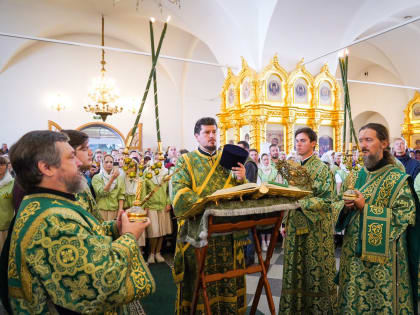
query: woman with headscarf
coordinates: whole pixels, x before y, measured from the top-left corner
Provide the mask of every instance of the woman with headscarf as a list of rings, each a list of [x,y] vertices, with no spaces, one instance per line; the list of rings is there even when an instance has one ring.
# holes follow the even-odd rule
[[[119,210],[123,210],[123,206],[125,197],[125,187],[123,179],[120,175],[118,165],[114,166],[114,159],[111,154],[104,155],[103,163],[103,167],[100,172],[92,178],[92,185],[96,195],[97,207],[104,220],[107,221],[116,219]]]
[[[172,233],[172,226],[170,214],[171,206],[171,201],[169,195],[168,181],[164,181],[164,177],[168,175],[168,171],[160,161],[150,166],[150,168],[146,173],[141,192],[143,198],[153,191],[156,191],[144,205],[144,209],[146,210],[151,223],[147,228],[147,237],[150,243],[150,253],[147,261],[149,264],[157,262],[159,263],[165,261],[160,252],[162,248],[163,240],[164,236]]]

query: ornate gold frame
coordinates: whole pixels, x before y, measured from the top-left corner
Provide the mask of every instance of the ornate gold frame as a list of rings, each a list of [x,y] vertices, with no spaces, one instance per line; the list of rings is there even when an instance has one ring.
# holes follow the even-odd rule
[[[59,126],[56,122],[49,120],[48,121],[48,130],[53,131],[60,131],[62,130],[61,126]]]
[[[294,136],[294,124],[301,124],[306,125],[318,132],[320,126],[332,126],[334,138],[334,151],[340,150],[342,145],[343,110],[341,110],[339,85],[329,70],[327,65],[323,66],[320,73],[314,77],[306,70],[303,64],[303,59],[299,62],[295,70],[288,74],[286,70],[279,65],[277,55],[276,55],[260,74],[250,68],[242,56],[242,68],[238,75],[234,75],[231,69],[229,68],[221,93],[221,110],[218,115],[220,130],[220,141],[222,145],[226,144],[226,133],[230,128],[234,128],[235,142],[240,141],[240,128],[245,125],[250,125],[250,147],[261,150],[261,145],[266,142],[266,130],[267,124],[282,124],[284,133],[284,145],[287,154],[293,150]],[[294,83],[300,78],[307,82],[308,104],[294,103]],[[267,81],[273,74],[279,77],[281,84],[281,100],[276,100],[269,99]],[[329,83],[331,95],[330,106],[320,104],[320,86],[325,82]],[[241,104],[241,85],[246,78],[251,84],[250,101]],[[227,100],[228,92],[231,86],[234,90],[234,103],[228,107]]]
[[[420,103],[420,92],[416,91],[413,98],[409,101],[404,111],[404,122],[402,125],[402,135],[407,142],[408,147],[411,148],[415,147],[415,143],[413,143],[412,138],[414,134],[420,134],[420,116],[417,120],[413,115],[413,109],[414,105]]]
[[[127,145],[127,141],[131,133],[132,129],[130,129],[129,134],[128,132],[127,137],[124,137],[123,135],[118,129],[111,125],[103,122],[91,122],[82,125],[76,128],[76,130],[81,130],[87,127],[95,125],[101,125],[109,128],[113,130],[118,133],[125,145],[126,147]],[[142,149],[142,122],[137,125],[138,127],[136,132],[136,136],[139,141],[137,141],[137,144],[134,142],[135,145],[131,146],[128,150],[136,150],[141,151]],[[63,129],[56,122],[49,120],[48,121],[48,129],[52,131],[60,131]]]

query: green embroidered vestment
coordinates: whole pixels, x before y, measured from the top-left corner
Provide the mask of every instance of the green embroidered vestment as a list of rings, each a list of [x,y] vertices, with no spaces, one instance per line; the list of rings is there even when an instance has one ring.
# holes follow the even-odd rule
[[[219,189],[235,186],[240,183],[232,177],[231,173],[218,164],[222,153],[220,152],[211,157],[203,154],[197,150],[183,155],[178,160],[176,167],[182,169],[172,177],[172,198],[175,215],[179,216],[188,211],[195,202]],[[190,314],[194,288],[198,274],[194,249],[189,243],[178,241],[176,248],[173,273],[177,288],[176,314]],[[207,284],[207,292],[212,314],[244,314],[246,309],[246,299],[245,276],[212,282]],[[238,268],[245,268],[243,246],[230,235],[223,236],[215,236],[208,240],[208,247],[205,265],[206,274],[213,273],[221,273]],[[189,224],[200,220],[200,216],[179,221],[178,237]],[[204,314],[204,306],[201,294],[197,306],[196,314]]]
[[[289,211],[286,221],[286,232],[284,254],[283,279],[280,303],[279,314],[335,314],[336,306],[336,287],[333,281],[336,269],[335,263],[331,203],[335,195],[334,180],[331,170],[314,154],[304,165],[311,177],[313,193],[299,201],[301,209]]]
[[[14,314],[50,314],[52,304],[80,313],[103,314],[109,312],[124,313],[124,305],[134,300],[154,292],[155,284],[148,268],[143,259],[136,241],[130,233],[119,236],[115,222],[101,223],[89,213],[80,207],[79,203],[58,195],[45,193],[26,195],[23,200],[18,213],[11,238],[8,272],[8,282],[10,303]]]
[[[346,190],[351,180],[356,189],[362,193],[366,202],[363,212],[344,209],[344,201],[339,201],[333,205],[340,213],[336,227],[338,231],[345,230],[342,251],[340,261],[339,284],[339,314],[414,314],[413,294],[410,277],[407,246],[407,227],[415,223],[415,203],[407,179],[408,175],[393,164],[389,164],[371,173],[365,168],[350,174],[344,183],[342,191]]]

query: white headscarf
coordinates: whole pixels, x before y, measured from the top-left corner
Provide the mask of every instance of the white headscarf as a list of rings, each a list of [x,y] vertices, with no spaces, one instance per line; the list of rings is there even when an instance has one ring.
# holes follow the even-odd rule
[[[107,172],[103,167],[100,172],[101,177],[102,176],[105,186],[108,184],[111,179],[112,175],[107,173]],[[112,191],[115,187],[117,184],[117,177],[112,183],[110,187],[109,191]],[[112,171],[111,172],[112,174]]]
[[[13,178],[10,173],[9,170],[6,170],[6,172],[4,176],[0,181],[0,188],[4,187],[5,186],[10,183],[13,179]]]
[[[326,152],[322,155],[321,160],[321,161],[326,162],[331,166],[334,165],[334,160],[332,156],[334,153],[335,152],[331,150]]]

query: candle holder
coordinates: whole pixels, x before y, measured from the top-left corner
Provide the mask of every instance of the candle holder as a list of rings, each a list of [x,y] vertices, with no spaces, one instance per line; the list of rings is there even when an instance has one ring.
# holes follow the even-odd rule
[[[355,200],[358,196],[354,188],[355,181],[353,177],[355,172],[359,169],[363,162],[363,161],[360,155],[360,150],[353,123],[351,111],[349,91],[347,78],[348,70],[348,50],[346,49],[339,55],[339,63],[343,86],[344,94],[344,117],[343,140],[343,164],[346,165],[346,168],[349,173],[349,177],[347,181],[348,185],[348,189],[344,192],[343,196],[343,200]],[[349,127],[349,138],[348,149],[346,152],[346,142],[347,120],[348,115]],[[357,159],[354,159],[354,153],[357,153],[358,155]],[[354,147],[352,142],[354,138],[355,145]]]

